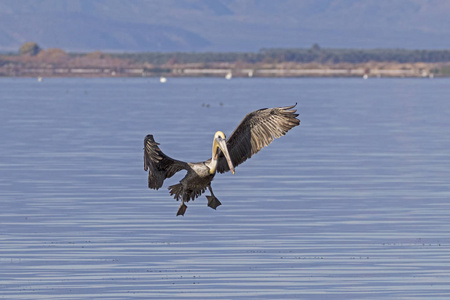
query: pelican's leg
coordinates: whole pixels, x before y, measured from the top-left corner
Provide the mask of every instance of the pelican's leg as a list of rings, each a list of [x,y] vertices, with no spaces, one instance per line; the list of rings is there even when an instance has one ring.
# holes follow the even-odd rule
[[[186,213],[187,206],[184,204],[185,200],[185,196],[184,191],[183,193],[180,206],[178,212],[177,211],[177,216],[182,215],[184,216],[185,211]],[[188,202],[188,199],[187,200]]]
[[[222,204],[221,203],[215,196],[212,190],[211,185],[208,185],[208,188],[211,193],[211,196],[206,196],[208,201],[208,206],[214,209],[215,209]]]

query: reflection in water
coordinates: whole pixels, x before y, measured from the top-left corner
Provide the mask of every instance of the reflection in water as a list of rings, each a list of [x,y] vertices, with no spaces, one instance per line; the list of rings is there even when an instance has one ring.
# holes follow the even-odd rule
[[[448,80],[388,79],[371,80],[349,79],[240,79],[229,81],[214,79],[175,79],[163,85],[153,79],[49,79],[39,84],[31,79],[1,79],[0,146],[0,265],[1,299],[29,298],[62,299],[89,298],[153,298],[162,299],[185,298],[293,298],[418,298],[429,297],[447,299],[450,295],[449,252],[450,212],[450,141],[448,137],[450,108]],[[174,199],[168,199],[166,187],[182,178],[174,176],[158,191],[148,190],[142,159],[143,137],[153,133],[167,155],[185,160],[200,161],[210,157],[210,136],[218,129],[229,134],[248,111],[264,107],[288,105],[297,101],[302,125],[236,169],[236,175],[218,173],[214,191],[224,204],[214,211],[207,207],[204,195],[194,201],[195,211],[182,218],[174,216]],[[193,142],[182,149],[177,141],[182,136]]]

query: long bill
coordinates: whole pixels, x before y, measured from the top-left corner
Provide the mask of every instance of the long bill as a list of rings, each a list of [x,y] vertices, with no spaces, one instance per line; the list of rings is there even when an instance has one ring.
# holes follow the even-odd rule
[[[218,137],[214,140],[216,140],[217,144],[223,153],[227,161],[229,168],[234,175],[235,171],[235,170],[229,154],[225,139],[221,138],[222,137]]]

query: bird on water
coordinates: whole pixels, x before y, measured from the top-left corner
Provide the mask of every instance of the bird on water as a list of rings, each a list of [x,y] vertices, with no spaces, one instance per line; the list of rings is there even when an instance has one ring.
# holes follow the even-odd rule
[[[235,167],[239,165],[268,145],[275,139],[284,135],[294,127],[301,124],[296,113],[295,105],[290,106],[260,109],[247,114],[227,140],[223,131],[217,131],[213,137],[212,157],[206,161],[193,163],[186,162],[174,159],[166,155],[160,150],[159,145],[154,139],[153,135],[147,135],[144,140],[144,170],[148,172],[148,187],[156,190],[162,187],[164,180],[171,177],[176,173],[183,170],[187,171],[186,176],[177,184],[168,187],[171,196],[182,201],[176,215],[184,215],[187,208],[186,203],[197,198],[209,188],[211,195],[206,197],[208,201],[208,206],[215,209],[222,204],[212,192],[211,184],[216,172],[223,173],[229,171],[235,174]]]

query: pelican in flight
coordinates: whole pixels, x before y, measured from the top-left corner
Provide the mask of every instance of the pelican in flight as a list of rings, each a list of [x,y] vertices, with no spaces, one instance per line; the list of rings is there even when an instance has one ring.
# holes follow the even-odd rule
[[[214,136],[212,150],[212,158],[202,162],[190,163],[173,159],[163,153],[159,147],[159,143],[155,142],[153,135],[147,135],[144,140],[144,170],[148,172],[148,187],[156,190],[162,187],[164,180],[171,177],[176,173],[182,170],[186,170],[187,174],[179,183],[168,187],[170,194],[177,200],[182,200],[176,216],[184,214],[187,208],[186,203],[199,197],[208,188],[212,195],[206,197],[208,201],[208,206],[215,209],[221,204],[212,191],[211,184],[216,172],[223,173],[229,171],[235,174],[235,167],[239,165],[268,145],[276,138],[283,136],[292,128],[299,125],[300,121],[294,108],[296,104],[291,106],[274,108],[264,108],[247,114],[227,140],[223,131],[217,131]]]

